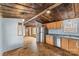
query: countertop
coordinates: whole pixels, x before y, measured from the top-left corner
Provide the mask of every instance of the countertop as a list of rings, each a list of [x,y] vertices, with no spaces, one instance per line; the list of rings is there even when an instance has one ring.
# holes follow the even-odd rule
[[[56,37],[57,37],[57,36],[61,38],[62,37],[67,38],[78,39],[79,39],[79,36],[77,35],[72,35],[60,34],[46,34],[48,35],[52,35]]]

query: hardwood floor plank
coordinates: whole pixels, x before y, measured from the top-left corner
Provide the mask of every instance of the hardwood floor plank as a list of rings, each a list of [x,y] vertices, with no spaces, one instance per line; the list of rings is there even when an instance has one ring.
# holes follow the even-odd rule
[[[75,56],[75,55],[70,53],[66,51],[61,49],[54,46],[50,47],[52,46],[45,44],[38,44],[38,51],[36,52],[31,51],[29,48],[21,48],[10,51],[4,53],[3,55],[6,56]]]

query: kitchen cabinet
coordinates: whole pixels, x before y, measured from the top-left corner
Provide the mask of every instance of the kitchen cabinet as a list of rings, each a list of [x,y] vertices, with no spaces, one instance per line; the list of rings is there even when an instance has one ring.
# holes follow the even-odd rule
[[[51,26],[52,26],[51,29],[56,29],[57,26],[56,25],[57,22],[53,22]]]
[[[64,22],[60,21],[56,21],[58,22],[47,23],[46,25],[48,29],[60,29],[62,27],[62,23]]]
[[[61,48],[67,50],[68,50],[68,39],[66,38],[62,38],[61,41]]]
[[[56,29],[60,29],[62,26],[63,22],[62,21],[58,21],[57,23],[56,21]]]
[[[78,44],[77,40],[73,39],[70,39],[69,42],[69,47],[68,51],[70,51],[70,52],[75,54],[79,54],[78,48],[77,46],[77,42]]]
[[[71,53],[79,55],[79,40],[70,38],[61,38],[61,48],[66,50],[70,52]]]
[[[52,29],[53,27],[53,23],[50,23],[46,24],[47,29]]]
[[[45,24],[45,26],[48,28],[46,29],[50,29],[50,24]]]
[[[47,44],[54,45],[54,41],[53,36],[49,35],[46,35],[46,42]]]

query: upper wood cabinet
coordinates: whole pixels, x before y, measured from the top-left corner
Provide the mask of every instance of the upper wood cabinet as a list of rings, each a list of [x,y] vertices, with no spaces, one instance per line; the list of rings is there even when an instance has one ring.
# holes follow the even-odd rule
[[[62,21],[58,21],[57,23],[56,21],[56,29],[60,29],[62,26],[63,22]]]
[[[62,27],[62,23],[64,22],[61,21],[57,21],[59,22],[54,22],[46,24],[47,28],[50,29],[60,29]]]

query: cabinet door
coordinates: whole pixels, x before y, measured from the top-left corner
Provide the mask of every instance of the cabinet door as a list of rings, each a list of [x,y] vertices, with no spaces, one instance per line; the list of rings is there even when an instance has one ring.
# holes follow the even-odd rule
[[[62,38],[61,41],[61,48],[66,50],[74,54],[78,54],[79,56],[79,40],[68,38]]]
[[[48,35],[46,35],[46,43],[52,45],[54,45],[54,41],[52,36]]]
[[[61,21],[57,21],[59,22],[54,22],[46,24],[47,28],[50,29],[60,29],[62,25],[63,22]]]
[[[54,40],[53,36],[50,36],[50,41],[53,46],[54,44]]]
[[[50,29],[53,29],[52,25],[53,27],[53,23],[49,23],[50,25],[49,24]]]
[[[76,53],[79,55],[79,40],[77,40],[77,47],[76,45],[77,49]]]
[[[64,38],[61,38],[61,48],[67,50],[68,50],[68,39]]]
[[[62,21],[58,21],[57,23],[56,21],[56,29],[61,29],[63,21],[62,23]]]
[[[51,29],[51,23],[48,23],[47,25],[46,23],[47,29]]]
[[[56,29],[56,23],[58,22],[54,22],[53,24],[53,28]]]
[[[46,24],[47,29],[49,29],[49,24]]]
[[[77,40],[75,39],[70,39],[69,42],[69,50],[71,53],[78,54],[77,42]]]

